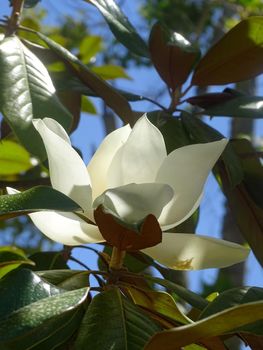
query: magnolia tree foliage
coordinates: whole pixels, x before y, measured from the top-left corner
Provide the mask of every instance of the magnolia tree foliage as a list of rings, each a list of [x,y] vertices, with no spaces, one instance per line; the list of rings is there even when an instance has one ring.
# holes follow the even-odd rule
[[[143,96],[116,89],[103,79],[107,73],[89,65],[92,45],[82,46],[81,53],[88,61],[82,61],[71,52],[41,32],[20,24],[23,8],[36,5],[38,1],[13,0],[11,17],[2,22],[3,32],[0,43],[0,105],[2,116],[2,139],[0,147],[0,175],[7,185],[6,194],[0,195],[0,219],[5,220],[27,214],[36,227],[49,239],[63,244],[63,250],[56,252],[38,252],[28,257],[19,247],[0,247],[0,346],[2,350],[53,349],[148,349],[228,349],[224,342],[237,336],[253,349],[263,348],[263,289],[255,286],[235,288],[211,295],[205,298],[175,283],[170,272],[174,270],[191,270],[226,267],[245,260],[251,248],[259,263],[263,265],[262,167],[258,153],[247,139],[229,140],[201,120],[200,114],[215,116],[234,116],[240,118],[262,118],[262,97],[245,95],[229,88],[217,93],[185,97],[193,86],[225,85],[254,77],[263,72],[263,17],[251,17],[244,19],[232,29],[202,57],[199,50],[180,34],[172,31],[162,23],[156,23],[150,30],[148,43],[143,39],[113,0],[86,0],[87,6],[95,6],[101,13],[113,34],[132,54],[143,57],[153,65],[167,86],[170,96],[170,104],[162,107],[158,101],[152,101],[159,109],[146,114],[133,111],[129,102],[147,99]],[[198,210],[207,176],[212,170],[228,202],[239,228],[250,248],[210,237],[207,233],[195,234]],[[104,139],[87,166],[71,144],[70,135],[78,126],[82,95],[100,98],[125,124]],[[98,257],[98,270],[71,270],[67,265],[75,246],[94,251]],[[89,243],[98,243],[104,248],[102,252],[90,247]],[[150,273],[150,268],[159,271],[163,278]],[[59,74],[54,74],[54,64],[60,65]],[[30,34],[30,40],[22,38],[25,32]],[[186,111],[180,106],[184,103],[189,103]],[[125,74],[119,66],[118,74]]]

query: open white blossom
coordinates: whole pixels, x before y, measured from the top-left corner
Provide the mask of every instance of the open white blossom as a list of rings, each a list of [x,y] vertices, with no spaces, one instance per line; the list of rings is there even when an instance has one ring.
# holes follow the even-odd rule
[[[210,171],[221,154],[227,143],[226,139],[210,143],[189,145],[175,150],[168,155],[162,133],[144,116],[137,121],[132,130],[128,124],[118,129],[107,136],[103,141],[89,163],[87,168],[79,155],[72,147],[68,136],[60,124],[49,118],[35,120],[34,125],[42,138],[47,152],[50,171],[50,177],[53,188],[67,195],[80,205],[84,211],[85,220],[75,213],[55,212],[49,211],[29,214],[35,225],[49,238],[66,245],[77,245],[105,241],[94,221],[93,210],[100,205],[129,224],[139,221],[149,214],[153,214],[157,219],[163,231],[162,242],[155,246],[142,250],[147,254],[161,263],[171,268],[180,269],[199,269],[219,267],[224,267],[242,261],[247,257],[249,250],[237,244],[204,236],[193,234],[164,232],[182,223],[191,216],[198,207],[200,203],[205,182]],[[12,189],[7,189],[10,194],[17,192]]]

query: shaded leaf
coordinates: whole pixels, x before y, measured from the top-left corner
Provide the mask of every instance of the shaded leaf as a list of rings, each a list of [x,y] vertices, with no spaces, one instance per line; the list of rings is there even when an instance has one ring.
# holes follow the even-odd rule
[[[244,183],[242,183],[233,188],[229,180],[225,167],[220,165],[219,170],[220,178],[222,182],[223,191],[227,198],[231,211],[240,230],[242,234],[246,240],[249,244],[255,255],[260,264],[263,266],[263,212],[262,208],[258,207],[253,200],[245,187]]]
[[[72,121],[72,117],[68,110],[62,105],[56,95],[54,86],[45,67],[42,63],[32,52],[27,49],[17,37],[13,36],[6,38],[0,42],[0,63],[1,67],[0,76],[0,99],[1,111],[11,127],[22,143],[31,153],[43,159],[46,153],[40,136],[33,126],[32,121],[33,118],[42,118],[48,116],[58,121],[64,128],[68,130]]]
[[[77,92],[66,90],[62,91],[58,91],[58,96],[61,101],[65,107],[69,110],[73,117],[72,125],[70,130],[71,134],[78,126],[80,120],[81,110],[81,94]]]
[[[8,175],[17,174],[27,170],[32,167],[29,154],[24,148],[15,142],[10,140],[2,140],[0,144],[0,175]]]
[[[47,270],[45,271],[37,271],[37,274],[42,278],[55,285],[60,288],[62,288],[66,290],[73,290],[85,287],[87,287],[89,283],[88,282],[88,278],[90,274],[90,271],[74,270]]]
[[[151,31],[149,41],[149,48],[152,61],[160,76],[173,91],[182,86],[187,79],[190,73],[200,56],[200,51],[193,48],[192,46],[181,34],[171,31],[166,27],[156,22]]]
[[[245,118],[263,118],[263,97],[251,96],[239,96],[223,102],[212,106],[205,109],[202,113],[212,116],[227,116]]]
[[[88,87],[79,79],[75,76],[60,73],[60,74],[53,75],[54,81],[56,88],[60,91],[69,90],[79,92],[84,95],[90,96],[93,97],[99,97],[99,95],[97,94]],[[112,87],[112,88],[129,101],[133,102],[146,100],[145,99],[145,97],[141,95],[137,95],[123,90]]]
[[[186,99],[187,102],[194,106],[197,106],[204,109],[209,110],[210,107],[211,109],[215,106],[220,106],[226,102],[235,98],[236,97],[232,94],[224,91],[223,92],[217,93],[208,93],[201,95],[193,96],[189,98]]]
[[[123,222],[118,218],[109,213],[104,212],[102,204],[94,212],[94,217],[97,224],[104,239],[110,244],[116,247],[121,250],[125,250],[130,251],[143,249],[149,247],[156,245],[161,242],[162,238],[162,232],[158,222],[154,215],[150,214],[143,219],[142,222],[136,223],[133,225],[128,225]]]
[[[213,85],[223,85],[253,78],[254,77],[263,72],[262,62],[263,58],[263,18],[260,16],[251,16],[242,21],[233,28],[218,41],[206,54],[199,62],[194,72],[192,79],[192,84],[200,86]]]
[[[121,350],[126,349],[141,350],[150,337],[160,329],[146,314],[125,298],[115,286],[95,296],[90,305],[84,317],[81,325],[79,331],[75,345],[76,349],[81,350],[87,349],[88,344],[92,344],[92,350],[99,350],[108,349]]]
[[[199,321],[193,324],[175,328],[155,334],[146,346],[145,350],[158,350],[164,347],[167,350],[179,350],[184,346],[189,344],[201,342],[207,338],[224,334],[235,333],[238,328],[244,326],[262,319],[263,309],[263,302],[254,302],[233,307],[224,311]]]
[[[103,16],[108,24],[112,32],[120,43],[121,43],[126,47],[132,52],[140,56],[147,57],[149,55],[147,46],[146,44],[126,17],[121,10],[113,0],[83,0],[96,6]]]
[[[37,211],[46,210],[71,211],[75,211],[80,210],[80,206],[71,199],[62,193],[50,187],[46,186],[37,186],[25,191],[16,194],[8,195],[4,195],[0,196],[0,219],[4,220],[4,219],[17,216],[26,214]]]
[[[31,260],[36,264],[30,269],[35,271],[44,270],[67,269],[68,267],[66,262],[67,258],[66,256],[63,256],[64,252],[62,251],[47,251],[45,252],[36,252],[29,256],[30,260]]]
[[[113,109],[116,114],[126,122],[133,122],[133,116],[132,111],[129,104],[127,100],[123,97],[105,81],[99,77],[94,73],[75,56],[63,47],[57,43],[45,36],[41,33],[37,31],[37,34],[55,53],[69,65],[72,72],[86,85],[91,89],[99,96],[100,96],[109,107]]]

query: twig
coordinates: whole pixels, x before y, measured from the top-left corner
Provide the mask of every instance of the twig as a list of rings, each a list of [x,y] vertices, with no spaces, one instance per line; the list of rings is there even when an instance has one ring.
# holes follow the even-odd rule
[[[13,4],[12,7],[13,7],[11,15],[7,22],[6,31],[5,35],[8,36],[15,34],[19,25],[23,8],[24,0],[13,0]]]

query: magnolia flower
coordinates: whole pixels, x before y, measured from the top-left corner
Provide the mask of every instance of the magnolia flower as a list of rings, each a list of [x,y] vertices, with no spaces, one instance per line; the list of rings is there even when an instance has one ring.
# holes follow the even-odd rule
[[[72,147],[68,136],[62,126],[52,119],[48,118],[35,120],[34,125],[42,138],[47,152],[50,172],[50,177],[53,188],[64,193],[80,205],[84,212],[80,216],[76,213],[54,212],[48,211],[29,214],[33,222],[46,236],[55,241],[67,245],[77,245],[105,241],[95,223],[93,212],[99,205],[127,224],[135,224],[151,213],[156,217],[163,232],[162,242],[155,246],[144,249],[143,252],[170,268],[181,269],[200,269],[216,267],[224,267],[244,260],[248,254],[248,249],[234,243],[194,234],[164,232],[182,223],[191,216],[198,207],[200,203],[205,182],[210,171],[227,144],[226,138],[212,143],[190,145],[177,149],[167,155],[164,139],[159,130],[146,117],[142,116],[132,129],[127,125],[116,130],[105,138],[89,163],[87,168],[79,155]],[[9,189],[9,194],[14,193],[14,189]]]

